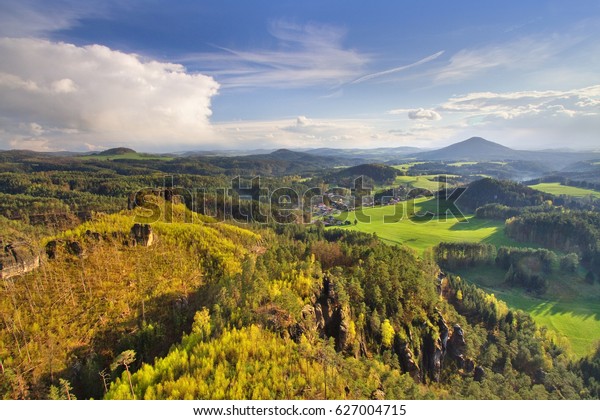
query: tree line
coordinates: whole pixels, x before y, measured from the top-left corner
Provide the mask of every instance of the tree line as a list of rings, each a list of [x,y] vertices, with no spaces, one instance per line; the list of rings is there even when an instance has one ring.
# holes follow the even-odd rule
[[[548,287],[548,276],[556,272],[574,273],[579,265],[579,257],[575,252],[559,256],[553,251],[546,249],[518,248],[502,246],[498,248],[491,244],[463,242],[457,243],[442,242],[433,249],[433,255],[436,261],[442,268],[452,271],[473,267],[486,265],[493,266],[505,271],[505,282],[510,285],[523,287],[538,294],[544,294]]]
[[[536,243],[546,247],[569,253],[575,253],[579,255],[583,265],[589,269],[597,277],[600,273],[600,216],[597,212],[567,211],[561,212],[555,211],[546,213],[526,214],[507,220],[505,227],[505,231],[508,236],[516,240],[531,243]]]

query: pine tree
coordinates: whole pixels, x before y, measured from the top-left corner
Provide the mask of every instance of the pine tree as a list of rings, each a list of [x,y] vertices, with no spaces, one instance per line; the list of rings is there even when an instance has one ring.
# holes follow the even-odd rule
[[[132,398],[135,399],[135,395],[130,373],[129,366],[134,363],[136,359],[136,355],[135,351],[131,350],[126,350],[118,355],[115,359],[111,365],[111,370],[116,370],[120,365],[124,366],[128,377]]]

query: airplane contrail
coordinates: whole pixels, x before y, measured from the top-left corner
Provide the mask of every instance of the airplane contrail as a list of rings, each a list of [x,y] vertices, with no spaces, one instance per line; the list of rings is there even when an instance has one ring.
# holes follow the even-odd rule
[[[390,74],[398,72],[404,70],[426,63],[435,59],[442,55],[445,51],[443,50],[422,59],[418,61],[407,65],[386,70],[379,72],[368,74],[360,77],[348,83],[350,84],[355,84],[363,82],[371,79]]]

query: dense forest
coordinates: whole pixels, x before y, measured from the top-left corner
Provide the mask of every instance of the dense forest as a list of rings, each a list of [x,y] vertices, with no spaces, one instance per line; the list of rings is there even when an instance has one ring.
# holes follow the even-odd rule
[[[566,252],[573,252],[580,255],[585,266],[594,272],[596,276],[600,274],[600,215],[596,212],[566,211],[561,212],[553,211],[554,212],[537,213],[533,214],[529,213],[508,220],[505,228],[507,235],[519,240],[537,244]]]
[[[173,223],[158,222],[151,226],[152,240],[134,237],[134,211],[100,217],[42,242],[47,257],[42,269],[2,283],[2,393],[7,398],[93,397],[122,398],[429,398],[580,398],[588,395],[582,379],[559,347],[523,313],[513,313],[491,296],[455,278],[441,280],[435,261],[416,257],[410,250],[385,245],[371,235],[296,225],[282,225],[253,232],[193,214],[190,222],[184,205],[175,205]]]
[[[316,179],[323,183],[341,186],[347,188],[356,188],[355,180],[360,177],[364,177],[364,183],[369,185],[372,189],[376,185],[393,185],[397,176],[403,174],[403,172],[390,166],[382,164],[363,164],[330,172]]]
[[[242,156],[217,156],[197,154],[182,155],[148,155],[138,154],[130,149],[124,150],[112,149],[101,154],[81,156],[63,155],[51,155],[26,151],[0,151],[0,172],[21,172],[28,173],[44,171],[67,171],[92,172],[102,170],[111,170],[123,175],[150,175],[158,171],[173,174],[186,174],[210,176],[226,175],[231,176],[245,175],[280,176],[315,172],[327,168],[362,163],[361,159],[316,156],[282,149],[269,154]]]
[[[293,173],[245,181],[227,178],[227,168],[203,173],[198,168],[221,160],[234,167],[226,158],[203,159],[164,157],[127,160],[131,150],[94,157],[54,157],[20,152],[0,153],[0,195],[1,282],[0,307],[0,396],[10,399],[191,398],[304,398],[351,399],[382,398],[573,399],[598,397],[597,354],[575,361],[559,337],[538,326],[527,313],[509,309],[505,303],[452,273],[464,267],[493,266],[505,272],[507,284],[541,296],[551,276],[575,271],[581,262],[591,270],[591,282],[596,281],[598,219],[594,213],[556,206],[548,196],[513,183],[485,179],[471,184],[461,199],[481,217],[506,219],[506,233],[519,240],[549,249],[498,247],[490,244],[442,243],[421,256],[408,248],[384,244],[374,235],[347,230],[325,229],[320,223],[306,224],[306,208],[285,212],[292,190],[310,197],[312,187],[328,188],[325,172],[306,178]],[[376,166],[336,172],[344,176],[358,171],[374,180],[390,183],[397,173],[384,166]],[[279,151],[274,158],[295,162],[294,152]],[[392,195],[410,199],[409,192],[399,187]],[[553,225],[565,226],[559,233],[569,240],[558,240]],[[256,168],[272,163],[265,158]]]

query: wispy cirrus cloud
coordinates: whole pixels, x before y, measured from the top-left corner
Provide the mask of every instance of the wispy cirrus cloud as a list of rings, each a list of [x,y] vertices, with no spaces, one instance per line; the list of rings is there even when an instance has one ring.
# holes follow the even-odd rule
[[[442,55],[444,51],[437,52],[410,64],[366,74],[368,67],[378,60],[376,56],[343,46],[346,32],[343,28],[329,25],[310,24],[300,25],[280,20],[270,23],[269,32],[278,44],[277,48],[260,50],[244,50],[215,46],[218,52],[190,54],[178,60],[184,63],[195,66],[213,76],[222,83],[223,87],[243,87],[297,88],[319,86],[334,88],[346,85],[357,84],[413,68],[435,60]]]
[[[490,92],[475,92],[451,97],[430,108],[401,108],[388,111],[386,117],[345,119],[313,118],[303,115],[290,119],[228,122],[213,124],[217,133],[228,140],[230,148],[253,143],[272,148],[283,147],[295,148],[302,147],[360,147],[364,148],[402,145],[426,147],[439,147],[473,136],[482,136],[516,148],[536,148],[561,147],[568,138],[570,148],[584,148],[593,143],[600,131],[600,86],[594,85],[570,90]]]
[[[449,139],[459,140],[473,136],[480,136],[501,141],[506,145],[517,148],[540,148],[563,147],[567,140],[570,147],[585,148],[597,142],[597,134],[600,130],[600,85],[592,85],[579,88],[559,90],[531,90],[500,92],[486,91],[454,96],[428,109],[422,108],[413,109],[401,108],[388,111],[388,115],[406,115],[406,120],[397,122],[400,128],[390,130],[390,133],[407,141],[413,141],[419,144],[432,144],[441,145],[448,144]]]
[[[439,83],[454,83],[463,82],[484,74],[493,70],[519,70],[519,71],[540,69],[544,63],[556,58],[562,53],[581,41],[583,37],[551,35],[543,37],[525,37],[503,43],[484,46],[477,48],[463,49],[451,56],[447,64],[437,69],[432,73],[434,82]]]
[[[436,59],[442,55],[445,52],[442,50],[415,62],[410,64],[389,69],[361,76],[361,77],[350,82],[349,84],[355,84],[364,82],[372,79],[381,77],[385,76],[406,70],[416,67],[420,65],[425,64]]]
[[[344,47],[343,42],[345,31],[336,26],[312,24],[300,25],[280,20],[270,23],[269,32],[278,44],[277,48],[269,49],[238,50],[217,46],[218,52],[190,54],[180,58],[181,62],[194,66],[214,76],[226,87],[264,87],[289,88],[322,85],[340,84],[359,75],[370,59],[366,54]]]
[[[51,2],[44,0],[21,0],[17,1],[6,1],[0,2],[0,36],[19,37],[44,37],[53,32],[69,28],[76,24],[82,18],[103,16],[107,14],[110,9],[118,3],[114,0],[109,0],[101,2],[89,2],[77,0],[55,0]]]

